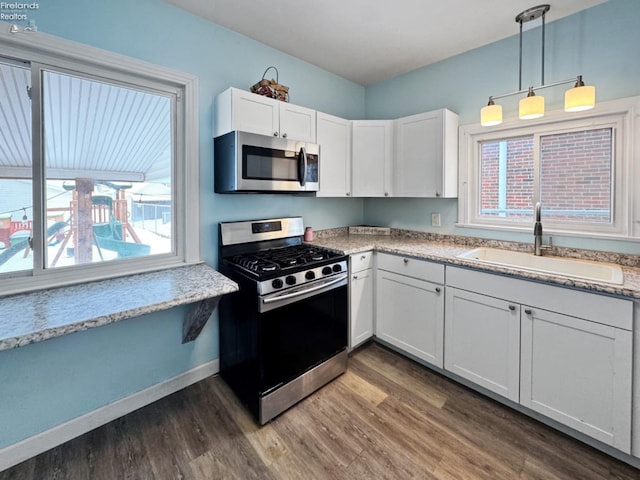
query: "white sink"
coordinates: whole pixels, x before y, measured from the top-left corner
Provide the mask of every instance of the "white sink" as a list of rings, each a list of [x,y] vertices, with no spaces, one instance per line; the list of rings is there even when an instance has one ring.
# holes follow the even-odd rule
[[[512,268],[568,277],[583,280],[601,282],[619,285],[623,283],[623,272],[619,265],[578,259],[544,256],[536,256],[530,253],[489,248],[477,248],[458,256],[459,258],[472,259],[480,262]]]

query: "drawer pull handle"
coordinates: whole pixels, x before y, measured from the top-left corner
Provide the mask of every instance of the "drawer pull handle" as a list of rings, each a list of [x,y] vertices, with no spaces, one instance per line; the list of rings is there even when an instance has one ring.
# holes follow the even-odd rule
[[[525,312],[527,315],[531,315],[532,314],[532,310],[530,309],[526,309]]]
[[[515,305],[509,305],[509,310],[514,311],[515,311],[516,308]]]
[[[365,260],[366,259],[366,255],[362,255],[361,258],[361,260]]]
[[[403,260],[405,265],[409,263],[409,259],[408,258],[404,258]]]
[[[440,293],[441,292],[441,288],[440,287],[436,287],[435,290],[436,293]]]
[[[357,275],[353,275],[353,279],[356,280],[358,279],[358,276]]]

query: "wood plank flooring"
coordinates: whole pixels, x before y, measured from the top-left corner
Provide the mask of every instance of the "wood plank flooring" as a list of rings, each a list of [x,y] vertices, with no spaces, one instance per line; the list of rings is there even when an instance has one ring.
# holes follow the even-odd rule
[[[449,380],[376,344],[370,344],[351,356],[347,373],[300,403],[262,428],[258,428],[220,377],[209,378],[1,473],[0,480],[62,479],[67,480],[162,479],[436,479],[617,480],[640,479],[640,471],[620,462]]]

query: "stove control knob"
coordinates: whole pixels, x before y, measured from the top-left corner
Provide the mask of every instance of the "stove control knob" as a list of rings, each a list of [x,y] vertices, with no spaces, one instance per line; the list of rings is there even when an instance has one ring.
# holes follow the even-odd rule
[[[337,272],[335,273],[342,271],[342,268],[340,264],[334,264],[332,268],[333,272]]]
[[[292,275],[290,275],[286,277],[285,281],[287,285],[294,285],[296,282],[296,277]]]
[[[332,271],[331,267],[327,266],[322,269],[322,274],[324,275],[328,275],[332,273]]]
[[[282,279],[278,278],[272,281],[272,287],[275,289],[279,289],[283,287],[283,283]]]
[[[311,280],[315,279],[315,273],[312,271],[307,271],[305,275],[305,277],[307,280]]]

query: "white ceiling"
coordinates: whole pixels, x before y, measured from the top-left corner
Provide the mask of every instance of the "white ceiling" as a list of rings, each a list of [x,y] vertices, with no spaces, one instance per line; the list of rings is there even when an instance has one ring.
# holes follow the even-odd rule
[[[518,33],[519,28],[515,15],[539,4],[534,0],[395,0],[389,2],[372,0],[164,0],[169,3],[362,85],[379,82]],[[546,17],[546,23],[602,3],[607,0],[554,0]]]

